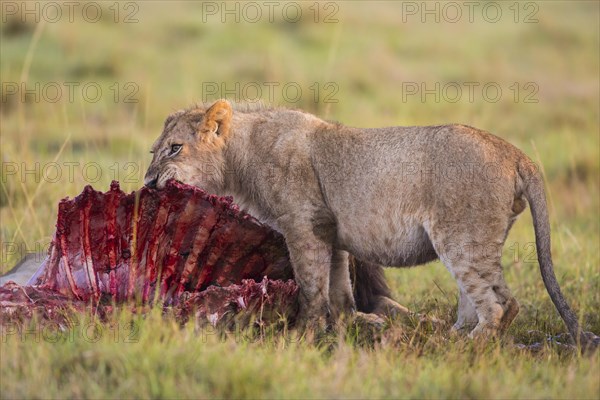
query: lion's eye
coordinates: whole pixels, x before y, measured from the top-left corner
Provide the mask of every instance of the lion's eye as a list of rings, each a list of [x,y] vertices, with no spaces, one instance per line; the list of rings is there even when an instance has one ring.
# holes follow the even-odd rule
[[[174,155],[178,153],[182,149],[182,145],[180,144],[173,144],[171,147],[170,155]]]

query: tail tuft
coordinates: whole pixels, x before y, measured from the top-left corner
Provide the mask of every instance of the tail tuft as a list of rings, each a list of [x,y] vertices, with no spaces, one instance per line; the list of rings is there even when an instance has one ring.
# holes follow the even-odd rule
[[[358,312],[372,313],[378,305],[381,297],[391,298],[391,292],[386,282],[383,267],[377,264],[362,261],[350,256],[350,275],[352,279],[353,292]]]

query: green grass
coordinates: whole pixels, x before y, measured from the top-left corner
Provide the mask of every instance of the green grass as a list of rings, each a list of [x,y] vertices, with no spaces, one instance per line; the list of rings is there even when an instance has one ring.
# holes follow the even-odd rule
[[[582,321],[584,329],[600,333],[600,156],[599,5],[594,2],[539,2],[538,23],[514,23],[507,4],[502,7],[506,17],[494,25],[476,15],[474,23],[421,23],[418,15],[403,23],[399,4],[391,2],[342,2],[334,24],[313,23],[309,17],[294,25],[277,16],[273,23],[221,23],[218,15],[203,23],[200,2],[140,2],[137,24],[113,23],[109,18],[90,25],[80,18],[45,24],[35,47],[31,47],[36,25],[25,24],[15,33],[2,23],[0,66],[3,96],[8,82],[19,82],[23,75],[29,88],[53,82],[99,83],[104,93],[97,103],[85,101],[77,90],[71,103],[65,94],[57,103],[2,97],[0,149],[3,164],[0,191],[0,272],[6,272],[26,251],[47,245],[53,233],[58,200],[79,194],[87,183],[106,191],[111,180],[117,177],[126,191],[138,189],[151,156],[147,153],[167,113],[203,99],[202,82],[225,83],[229,88],[257,81],[266,92],[263,82],[298,83],[304,92],[298,103],[288,104],[277,89],[273,103],[298,107],[352,126],[420,125],[459,122],[486,129],[512,142],[544,166],[549,194],[555,266],[563,290]],[[219,337],[189,325],[182,328],[154,313],[144,320],[124,312],[109,321],[122,327],[133,317],[138,330],[133,343],[113,336],[107,323],[98,342],[89,342],[77,327],[54,344],[34,326],[32,335],[12,334],[5,325],[0,346],[0,398],[129,397],[254,397],[525,398],[600,398],[600,361],[598,355],[583,359],[549,345],[536,355],[516,349],[511,343],[533,343],[566,330],[545,291],[535,262],[528,262],[528,244],[534,240],[531,218],[526,211],[509,234],[503,258],[507,282],[521,304],[521,312],[503,340],[482,347],[447,334],[456,312],[456,286],[441,263],[405,270],[386,271],[395,299],[413,310],[442,319],[446,326],[433,331],[410,324],[395,323],[373,347],[361,345],[360,337],[341,338],[333,348],[316,346],[309,341],[288,342],[278,333],[252,338]],[[421,100],[418,95],[402,100],[402,85],[413,82],[433,87],[435,83],[496,82],[504,92],[498,103],[486,102],[476,89],[474,102],[469,102],[466,91],[458,102]],[[517,82],[523,96],[528,81],[537,84],[536,103],[515,102],[510,86]],[[62,175],[56,182],[39,176],[51,161],[60,164]],[[337,84],[336,103],[323,103],[325,82]],[[123,102],[128,82],[135,83],[137,104]],[[321,90],[320,101],[315,102],[310,87],[317,81]],[[121,96],[115,103],[110,86],[117,82]],[[23,168],[33,169],[39,163],[40,172],[20,177]],[[32,57],[27,76],[23,73],[28,51]],[[311,2],[302,4],[304,13],[310,15]],[[8,251],[7,244],[15,244],[20,251]],[[17,175],[10,175],[9,166],[17,166]],[[70,173],[66,163],[78,163]],[[105,13],[112,3],[102,3]],[[94,180],[97,167],[103,174]]]
[[[135,319],[135,333],[131,336],[126,315],[114,318],[122,325],[101,329],[92,343],[82,338],[93,337],[90,322],[81,321],[79,327],[62,335],[57,343],[49,343],[57,337],[40,330],[29,334],[30,340],[14,340],[21,335],[8,336],[10,344],[2,348],[4,376],[2,387],[5,397],[30,397],[60,398],[66,396],[98,398],[114,397],[223,398],[319,398],[328,397],[375,398],[593,398],[598,388],[596,359],[561,356],[553,349],[547,349],[535,357],[519,350],[495,344],[479,347],[463,339],[448,340],[440,334],[423,333],[411,343],[401,337],[407,333],[398,327],[386,337],[386,341],[373,347],[360,347],[350,339],[340,339],[332,350],[330,346],[317,347],[288,334],[253,336],[246,333],[219,338],[212,330],[195,330],[190,323],[182,329],[155,313],[144,320]]]

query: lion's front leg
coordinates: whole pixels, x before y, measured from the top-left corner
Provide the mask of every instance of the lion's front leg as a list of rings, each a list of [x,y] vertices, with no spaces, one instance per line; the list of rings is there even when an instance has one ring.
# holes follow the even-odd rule
[[[349,270],[349,254],[345,251],[334,249],[333,251],[331,264],[329,292],[330,307],[332,318],[337,320],[340,316],[344,314],[348,315],[353,314],[356,310],[355,302]]]
[[[299,312],[296,323],[300,326],[315,326],[320,328],[324,327],[330,317],[329,300],[329,283],[332,254],[332,246],[314,236],[311,231],[294,230],[285,234],[287,244],[294,273],[294,278],[300,289],[299,298]]]

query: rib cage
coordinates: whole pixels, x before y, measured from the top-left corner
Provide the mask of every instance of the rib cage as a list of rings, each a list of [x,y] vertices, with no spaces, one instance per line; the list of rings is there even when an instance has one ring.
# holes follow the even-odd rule
[[[236,207],[230,197],[220,197],[208,194],[200,189],[170,180],[162,191],[146,188],[130,194],[121,191],[117,182],[113,182],[109,191],[103,194],[87,186],[81,194],[73,199],[63,199],[59,204],[56,231],[47,258],[29,284],[55,291],[69,298],[86,301],[90,299],[108,298],[118,302],[135,299],[144,303],[153,301],[157,296],[167,304],[177,303],[183,292],[200,292],[211,286],[227,286],[241,283],[245,278],[260,282],[264,276],[274,280],[292,279],[292,271],[283,237]]]

